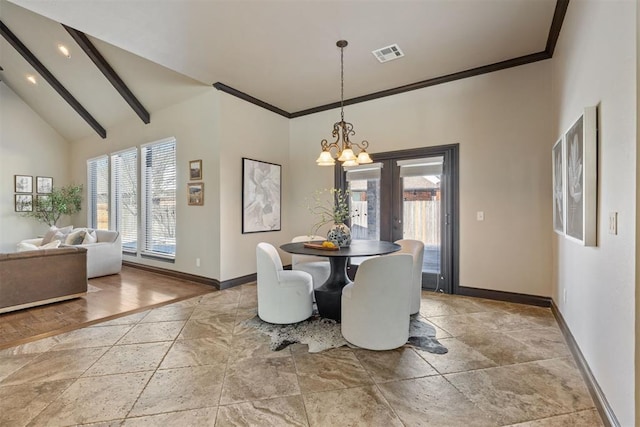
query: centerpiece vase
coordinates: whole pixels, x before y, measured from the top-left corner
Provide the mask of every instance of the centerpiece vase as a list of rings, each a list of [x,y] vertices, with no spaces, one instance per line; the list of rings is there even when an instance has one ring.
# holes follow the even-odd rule
[[[350,246],[352,240],[351,236],[351,232],[349,228],[346,224],[342,223],[335,223],[328,232],[327,236],[327,240],[332,242],[341,248]]]

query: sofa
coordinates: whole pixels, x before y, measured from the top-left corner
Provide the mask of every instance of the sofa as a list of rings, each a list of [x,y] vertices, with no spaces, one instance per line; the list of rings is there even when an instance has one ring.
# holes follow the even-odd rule
[[[65,247],[62,248],[0,254],[0,313],[2,313],[79,297],[85,295],[87,291],[87,249],[80,247]]]
[[[86,262],[87,260],[87,277],[91,278],[114,274],[118,274],[121,270],[122,264],[122,245],[120,233],[116,231],[106,230],[98,230],[88,229],[93,234],[95,231],[96,243],[83,243],[71,245],[67,238],[59,247],[75,246],[85,248],[87,251]],[[19,244],[30,244],[38,247],[42,245],[43,238],[30,239],[24,240]]]

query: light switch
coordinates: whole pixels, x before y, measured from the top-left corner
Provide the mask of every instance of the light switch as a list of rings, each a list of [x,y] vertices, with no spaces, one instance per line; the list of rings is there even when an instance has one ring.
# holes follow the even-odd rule
[[[477,214],[477,221],[484,221],[484,212],[482,211],[478,211]]]
[[[617,212],[610,212],[609,215],[609,225],[608,230],[609,228],[609,234],[617,235]]]

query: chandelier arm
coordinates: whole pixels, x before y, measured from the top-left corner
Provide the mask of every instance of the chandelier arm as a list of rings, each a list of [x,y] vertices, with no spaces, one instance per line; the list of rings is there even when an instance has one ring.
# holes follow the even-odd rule
[[[359,143],[353,142],[352,141],[351,145],[355,145],[357,147],[361,150],[366,150],[369,146],[369,142],[365,140]]]

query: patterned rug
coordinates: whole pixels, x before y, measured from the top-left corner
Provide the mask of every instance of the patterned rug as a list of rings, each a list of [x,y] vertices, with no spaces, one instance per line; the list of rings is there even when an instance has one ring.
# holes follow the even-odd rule
[[[320,352],[332,348],[340,347],[345,345],[354,348],[358,348],[347,342],[342,335],[340,324],[333,320],[322,318],[315,315],[305,321],[289,325],[277,325],[264,322],[257,316],[243,322],[246,326],[254,328],[271,337],[270,347],[272,351],[279,351],[294,343],[308,344],[310,353]],[[412,316],[410,323],[410,337],[407,344],[434,354],[444,354],[449,351],[435,338],[436,332],[434,326],[416,316]]]

